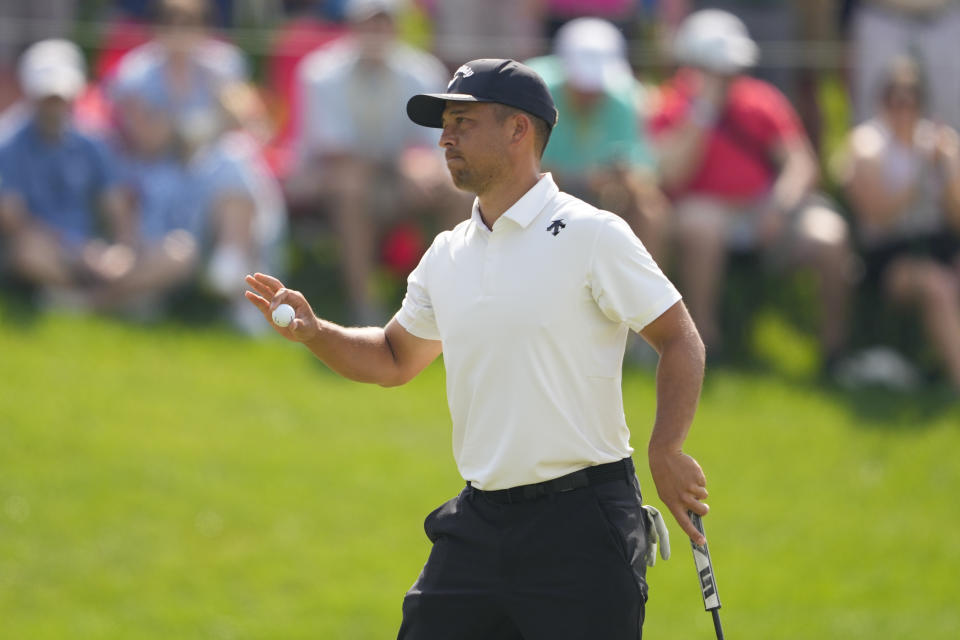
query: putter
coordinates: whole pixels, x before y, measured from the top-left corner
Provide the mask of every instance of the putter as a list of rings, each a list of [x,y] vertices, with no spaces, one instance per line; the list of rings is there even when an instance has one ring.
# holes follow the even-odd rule
[[[696,568],[698,573],[705,610],[711,612],[716,634],[718,640],[725,640],[719,616],[721,605],[717,590],[716,580],[707,544],[697,545],[691,539],[691,544]],[[688,512],[692,522],[699,532],[705,535],[702,521],[700,516],[692,512]]]

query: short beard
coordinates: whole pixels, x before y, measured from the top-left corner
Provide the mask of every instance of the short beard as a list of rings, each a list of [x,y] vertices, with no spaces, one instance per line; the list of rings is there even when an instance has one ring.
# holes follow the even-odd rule
[[[456,187],[461,190],[478,196],[485,192],[489,186],[493,181],[493,175],[480,175],[468,168],[461,168],[459,169],[450,169],[449,171],[453,182]]]

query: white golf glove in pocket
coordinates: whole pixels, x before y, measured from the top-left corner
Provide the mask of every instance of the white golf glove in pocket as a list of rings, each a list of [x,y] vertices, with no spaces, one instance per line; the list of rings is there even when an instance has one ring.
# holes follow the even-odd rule
[[[669,532],[662,516],[658,509],[650,505],[643,505],[643,507],[648,526],[648,544],[649,548],[646,557],[647,565],[651,567],[655,565],[657,552],[657,547],[659,547],[659,555],[664,560],[668,560],[670,556]]]

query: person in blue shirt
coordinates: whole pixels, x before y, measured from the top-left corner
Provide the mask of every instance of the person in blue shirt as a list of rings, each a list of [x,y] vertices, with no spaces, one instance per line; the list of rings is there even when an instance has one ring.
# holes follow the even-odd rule
[[[33,44],[22,56],[19,68],[20,82],[28,104],[28,114],[0,147],[0,236],[4,240],[6,265],[15,275],[31,284],[58,287],[87,287],[112,281],[128,272],[136,260],[132,248],[135,232],[134,221],[119,181],[115,162],[107,146],[78,130],[71,121],[72,101],[85,87],[85,78],[82,55],[76,45],[66,40],[47,40]]]
[[[113,285],[116,298],[150,297],[154,311],[162,311],[168,293],[195,279],[198,266],[203,223],[190,201],[193,180],[183,159],[179,157],[173,117],[160,105],[153,103],[147,97],[130,94],[116,103],[118,141],[115,148],[121,161],[120,178],[137,218],[136,239],[137,263],[132,271]]]

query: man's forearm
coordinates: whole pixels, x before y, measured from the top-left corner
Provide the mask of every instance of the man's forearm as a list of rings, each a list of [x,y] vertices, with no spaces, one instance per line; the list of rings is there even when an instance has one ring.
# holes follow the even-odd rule
[[[316,357],[337,374],[354,381],[391,386],[402,383],[400,372],[383,327],[348,328],[317,318],[318,330],[315,338],[304,344]]]
[[[704,128],[692,122],[685,122],[676,130],[663,136],[663,139],[658,141],[659,171],[663,185],[667,188],[680,188],[690,179],[693,173],[699,166],[706,140],[706,132]]]
[[[787,149],[777,153],[781,158],[782,168],[772,188],[772,196],[774,205],[782,212],[793,211],[816,186],[819,178],[819,170],[814,157],[805,142],[793,142]]]
[[[660,451],[680,451],[694,418],[702,386],[705,363],[705,354],[702,343],[697,335],[693,333],[684,335],[667,344],[661,351],[657,374],[657,407],[655,421],[649,444],[650,454]]]

